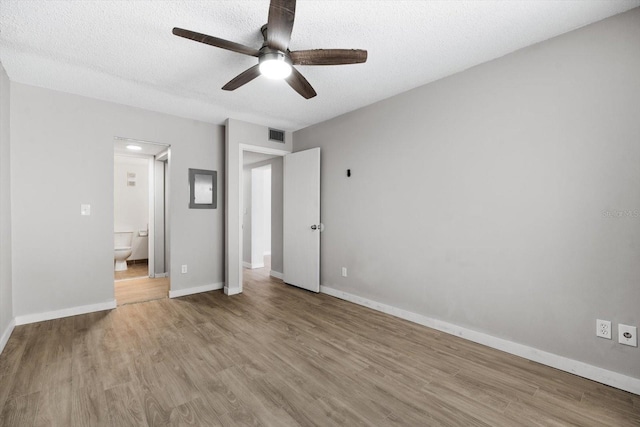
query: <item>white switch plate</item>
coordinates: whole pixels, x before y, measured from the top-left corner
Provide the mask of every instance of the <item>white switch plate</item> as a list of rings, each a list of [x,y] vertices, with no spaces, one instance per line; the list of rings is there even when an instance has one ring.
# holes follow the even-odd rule
[[[81,204],[81,215],[84,216],[89,216],[91,213],[91,208],[90,204]]]
[[[596,324],[596,335],[599,337],[608,339],[612,339],[611,330],[611,322],[606,320],[597,319]]]
[[[347,277],[347,269],[346,267],[342,267],[342,277]]]
[[[183,274],[187,273],[187,265],[182,265],[181,268],[181,273]]]
[[[637,327],[633,326],[618,324],[618,337],[619,343],[630,346],[637,347]]]

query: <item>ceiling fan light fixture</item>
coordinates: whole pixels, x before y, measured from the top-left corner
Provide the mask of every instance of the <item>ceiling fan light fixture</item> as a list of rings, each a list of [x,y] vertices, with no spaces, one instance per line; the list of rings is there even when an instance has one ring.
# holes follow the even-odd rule
[[[223,86],[222,90],[233,91],[262,75],[272,79],[284,79],[289,86],[305,99],[311,99],[317,95],[316,91],[301,73],[292,65],[339,65],[365,63],[367,59],[367,51],[359,49],[311,49],[294,51],[290,50],[291,37],[295,16],[296,0],[270,0],[268,19],[267,23],[260,28],[264,41],[261,47],[257,49],[241,44],[204,34],[176,27],[172,31],[174,35],[230,51],[257,58],[258,62],[235,77]]]
[[[291,74],[292,68],[290,59],[282,52],[268,52],[259,57],[259,70],[261,74],[270,79],[283,79],[287,77]]]

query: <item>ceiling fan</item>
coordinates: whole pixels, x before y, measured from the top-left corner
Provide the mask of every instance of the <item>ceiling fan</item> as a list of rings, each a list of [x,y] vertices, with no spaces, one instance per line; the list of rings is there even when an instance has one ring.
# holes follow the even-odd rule
[[[318,95],[306,79],[293,65],[334,65],[364,63],[367,59],[367,51],[351,49],[321,49],[290,51],[289,46],[295,15],[296,0],[271,0],[269,9],[268,22],[260,28],[264,39],[262,47],[257,49],[215,37],[180,28],[173,28],[173,34],[199,42],[258,58],[258,63],[237,76],[221,88],[225,90],[232,91],[251,81],[262,74],[269,78],[284,79],[297,92],[305,98],[309,99]]]

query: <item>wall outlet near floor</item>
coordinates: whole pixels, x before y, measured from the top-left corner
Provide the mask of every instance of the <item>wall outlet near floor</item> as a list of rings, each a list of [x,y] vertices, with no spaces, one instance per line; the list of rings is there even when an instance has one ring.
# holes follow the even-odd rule
[[[346,267],[342,267],[342,269],[341,273],[342,277],[347,277],[347,269]]]
[[[612,339],[611,332],[611,322],[606,320],[597,319],[596,324],[596,335],[599,337],[608,339]]]
[[[182,265],[181,268],[181,272],[182,274],[186,274],[187,272],[187,265]]]
[[[637,327],[633,326],[618,324],[618,339],[619,343],[630,346],[637,347]]]

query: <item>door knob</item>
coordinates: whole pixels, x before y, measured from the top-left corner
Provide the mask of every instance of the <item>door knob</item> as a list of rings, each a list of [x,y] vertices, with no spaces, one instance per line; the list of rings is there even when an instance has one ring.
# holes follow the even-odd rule
[[[318,227],[314,224],[315,225],[311,225],[311,229],[313,230],[316,230]]]

